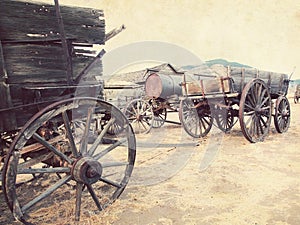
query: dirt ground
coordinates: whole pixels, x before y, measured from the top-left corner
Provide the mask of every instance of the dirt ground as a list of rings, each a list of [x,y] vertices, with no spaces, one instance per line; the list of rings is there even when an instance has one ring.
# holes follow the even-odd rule
[[[299,151],[300,141],[300,104],[294,104],[290,98],[292,114],[290,127],[287,133],[277,134],[272,121],[270,135],[261,143],[251,144],[244,138],[238,122],[229,133],[225,134],[214,128],[206,138],[194,140],[187,135],[179,125],[167,124],[160,128],[152,130],[148,135],[137,135],[137,159],[133,175],[125,191],[117,201],[103,212],[83,220],[78,224],[91,225],[106,224],[125,225],[129,224],[136,225],[207,225],[214,224],[267,225],[296,225],[300,224],[300,155]],[[0,224],[20,224],[14,221],[4,202],[3,195],[0,190]],[[69,218],[61,218],[61,222],[52,224],[65,224]],[[177,119],[178,115],[174,114],[169,117]]]

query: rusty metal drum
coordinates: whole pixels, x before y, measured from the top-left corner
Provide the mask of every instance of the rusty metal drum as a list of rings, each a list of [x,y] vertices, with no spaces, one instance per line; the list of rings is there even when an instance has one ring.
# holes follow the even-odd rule
[[[168,99],[170,97],[175,95],[180,96],[182,95],[182,89],[181,85],[182,81],[182,76],[180,75],[169,75],[157,73],[151,73],[147,78],[145,84],[145,92],[147,97]]]

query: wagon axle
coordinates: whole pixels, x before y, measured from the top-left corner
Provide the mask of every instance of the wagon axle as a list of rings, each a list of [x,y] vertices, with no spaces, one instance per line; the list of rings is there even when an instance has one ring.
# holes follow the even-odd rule
[[[72,174],[74,178],[77,182],[80,182],[86,184],[92,184],[98,181],[101,177],[103,169],[102,168],[101,163],[89,157],[85,157],[81,158],[74,163],[72,167]]]

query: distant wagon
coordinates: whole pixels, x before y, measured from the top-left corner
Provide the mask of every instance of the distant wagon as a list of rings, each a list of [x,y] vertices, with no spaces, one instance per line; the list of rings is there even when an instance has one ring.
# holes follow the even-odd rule
[[[280,133],[287,131],[290,123],[290,105],[286,96],[289,84],[289,75],[264,71],[251,68],[227,67],[225,75],[212,78],[207,77],[202,79],[200,74],[197,82],[194,81],[190,82],[186,80],[183,83],[184,92],[185,99],[181,100],[180,113],[180,118],[185,130],[193,137],[203,137],[210,131],[214,118],[220,130],[229,131],[233,126],[235,117],[239,117],[240,127],[246,139],[251,142],[263,141],[269,131],[272,115],[274,118],[275,129]]]
[[[229,131],[235,124],[235,118],[239,118],[240,125],[243,133],[246,139],[251,142],[263,141],[269,131],[272,115],[274,118],[275,129],[280,133],[287,131],[290,123],[290,105],[286,96],[289,84],[289,79],[288,75],[284,74],[262,71],[252,68],[230,67],[220,66],[222,73],[212,74],[206,65],[198,71],[195,71],[191,74],[185,73],[180,76],[172,76],[164,74],[154,73],[148,76],[145,86],[146,98],[135,101],[135,105],[131,105],[126,113],[130,115],[136,113],[135,120],[139,120],[142,128],[153,124],[152,120],[159,118],[162,122],[166,117],[166,109],[170,107],[171,103],[175,103],[179,104],[179,117],[182,125],[186,132],[193,137],[197,138],[206,136],[211,130],[214,120],[218,128],[225,132]]]
[[[124,114],[116,107],[102,100],[103,82],[96,80],[94,74],[101,75],[102,68],[101,61],[104,50],[95,55],[92,48],[94,44],[104,44],[113,33],[105,34],[105,26],[102,10],[88,8],[61,6],[54,0],[54,5],[36,4],[30,2],[7,0],[0,0],[0,7],[0,153],[0,167],[2,174],[2,185],[5,199],[15,218],[27,224],[32,224],[32,220],[42,218],[46,210],[56,206],[50,213],[64,216],[73,214],[76,221],[80,220],[80,215],[88,213],[104,209],[121,195],[129,180],[134,166],[136,145],[134,133]]]

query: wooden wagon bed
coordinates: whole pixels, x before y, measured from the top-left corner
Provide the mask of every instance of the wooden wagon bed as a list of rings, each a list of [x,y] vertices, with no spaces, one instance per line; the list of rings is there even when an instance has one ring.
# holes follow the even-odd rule
[[[206,95],[208,98],[210,94],[211,95],[216,96],[216,94],[226,94],[230,96],[237,94],[241,94],[246,84],[253,79],[259,78],[265,82],[269,88],[270,92],[272,98],[276,98],[280,95],[286,95],[287,93],[289,81],[289,76],[286,74],[259,70],[254,68],[232,67],[226,67],[222,65],[217,64],[210,67],[203,66],[189,72],[192,76],[191,79],[186,81],[186,90],[183,91],[189,96],[196,95]]]
[[[95,52],[92,48],[93,44],[105,44],[105,23],[102,10],[78,7],[61,6],[59,9],[54,5],[30,3],[21,1],[7,0],[1,0],[0,5],[0,97],[0,117],[2,118],[0,122],[0,132],[16,130],[22,126],[38,109],[35,105],[42,102],[49,104],[51,101],[64,98],[61,96],[70,97],[74,92],[79,84],[94,87],[94,90],[88,93],[89,88],[85,90],[85,95],[95,96],[95,92],[103,88],[103,83],[95,80],[95,76],[101,76],[102,67],[100,58],[103,54],[103,52],[95,58]],[[59,10],[60,17],[57,17],[57,10]],[[96,67],[98,70],[91,70]],[[21,109],[23,113],[19,113]]]

